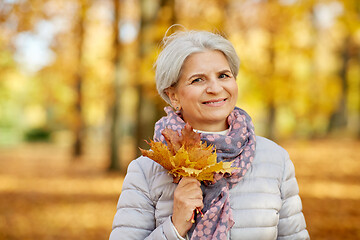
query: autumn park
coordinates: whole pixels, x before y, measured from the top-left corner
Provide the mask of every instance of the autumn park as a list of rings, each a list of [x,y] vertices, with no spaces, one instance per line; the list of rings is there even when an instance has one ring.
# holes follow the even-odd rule
[[[220,33],[232,42],[241,60],[240,70],[237,80],[239,91],[238,106],[244,109],[252,116],[256,134],[272,139],[288,151],[295,167],[307,228],[312,239],[360,239],[360,2],[355,0],[105,0],[0,0],[0,240],[108,239],[123,181],[129,163],[141,154],[139,148],[150,149],[145,140],[152,139],[154,123],[165,114],[163,108],[167,105],[156,92],[153,64],[161,49],[162,38],[178,30],[204,30]]]

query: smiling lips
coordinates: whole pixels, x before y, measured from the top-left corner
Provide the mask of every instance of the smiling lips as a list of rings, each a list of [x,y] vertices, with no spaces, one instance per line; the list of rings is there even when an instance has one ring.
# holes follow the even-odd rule
[[[225,103],[227,99],[228,98],[224,98],[220,99],[216,99],[203,102],[203,104],[207,105],[208,106],[212,106],[216,107],[223,106]]]

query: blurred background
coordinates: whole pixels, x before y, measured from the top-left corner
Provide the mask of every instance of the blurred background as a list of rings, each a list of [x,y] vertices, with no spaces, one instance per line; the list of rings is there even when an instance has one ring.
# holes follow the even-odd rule
[[[241,60],[240,72],[237,80],[239,87],[238,106],[244,109],[252,116],[257,134],[273,139],[288,150],[295,165],[305,217],[312,239],[360,239],[360,15],[360,2],[355,0],[100,0],[0,0],[0,239],[108,239],[124,174],[130,161],[139,156],[138,147],[148,148],[144,141],[152,138],[154,123],[162,116],[165,104],[157,94],[154,82],[153,64],[161,48],[161,41],[171,24],[180,24],[184,27],[172,27],[167,34],[184,29],[209,30],[226,36],[234,45]]]

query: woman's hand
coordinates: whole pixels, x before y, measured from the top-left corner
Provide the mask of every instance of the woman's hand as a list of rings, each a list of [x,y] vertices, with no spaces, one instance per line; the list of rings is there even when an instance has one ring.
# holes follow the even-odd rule
[[[174,201],[173,210],[172,221],[179,234],[184,237],[191,227],[193,223],[190,220],[196,208],[203,209],[203,200],[202,191],[200,187],[201,185],[197,179],[188,177],[183,177],[180,181],[174,192]]]

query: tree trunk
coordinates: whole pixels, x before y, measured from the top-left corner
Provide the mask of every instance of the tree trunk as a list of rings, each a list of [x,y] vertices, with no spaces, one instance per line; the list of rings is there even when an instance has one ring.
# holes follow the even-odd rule
[[[111,119],[110,142],[110,161],[109,170],[113,170],[122,171],[121,167],[118,151],[120,140],[119,124],[120,116],[120,110],[119,112],[121,90],[120,89],[120,73],[119,75],[120,67],[120,51],[121,47],[119,37],[119,31],[118,24],[120,19],[119,10],[119,0],[113,0],[114,6],[114,14],[115,18],[113,23],[114,39],[113,43],[114,55],[113,59],[114,71],[114,95],[113,104],[111,107]]]
[[[75,119],[74,130],[73,128],[75,139],[73,147],[73,153],[74,159],[78,159],[78,157],[82,155],[83,151],[83,143],[85,128],[83,119],[82,108],[83,99],[82,95],[83,69],[82,59],[83,55],[84,30],[84,25],[85,25],[84,21],[86,16],[87,8],[87,4],[86,0],[80,0],[79,15],[77,27],[77,47],[78,51],[77,70],[75,78],[75,84],[76,100],[74,110]]]
[[[335,130],[345,128],[347,124],[347,96],[348,88],[347,73],[349,65],[350,56],[349,49],[351,43],[350,42],[350,37],[348,36],[344,42],[343,47],[341,52],[342,62],[343,63],[339,73],[340,78],[341,82],[341,91],[340,100],[336,110],[334,112],[331,116],[329,126],[329,132],[331,132]]]
[[[137,108],[136,139],[136,145],[142,148],[146,148],[148,147],[144,140],[151,139],[153,134],[153,127],[155,123],[158,119],[158,112],[156,103],[151,102],[147,97],[146,99],[145,90],[146,92],[145,86],[140,83],[142,81],[138,80],[139,84],[137,87],[137,90],[139,98],[139,104]],[[159,4],[155,2],[151,4],[158,4],[158,10],[151,13],[146,12],[146,7],[149,3],[148,0],[142,0],[141,3],[142,14],[141,17],[141,22],[139,34],[139,56],[140,62],[147,57],[148,52],[158,43],[150,42],[145,34],[149,28],[153,26],[157,18],[156,12],[157,14],[162,7],[168,6],[172,11],[172,15],[169,26],[173,25],[176,21],[175,10],[174,12],[175,4],[175,0],[161,0]],[[140,71],[138,76],[139,80],[142,77]],[[138,150],[137,154],[140,155],[140,151]]]
[[[358,123],[357,130],[357,134],[356,134],[358,139],[360,140],[360,98],[358,98],[358,102],[359,100],[357,107],[358,105],[357,112],[357,119],[359,120]],[[355,48],[359,51],[357,51],[357,55],[356,57],[358,66],[360,66],[360,50],[359,48]],[[358,81],[358,96],[360,96],[360,81]]]
[[[267,121],[265,131],[265,136],[271,139],[273,139],[276,137],[275,128],[276,111],[274,89],[272,79],[274,78],[275,70],[275,56],[274,41],[275,33],[270,28],[271,39],[269,47],[269,53],[270,57],[269,64],[270,65],[268,74],[267,78],[269,79],[264,79],[265,83],[265,86],[267,86],[267,92],[264,93],[267,94],[267,105],[266,103],[267,109],[266,108],[267,115]]]

